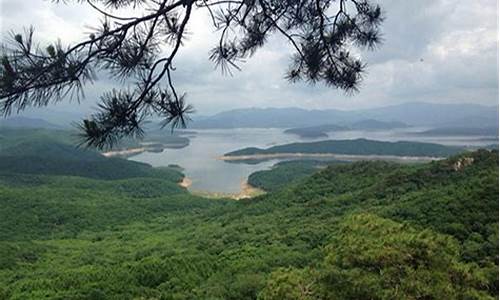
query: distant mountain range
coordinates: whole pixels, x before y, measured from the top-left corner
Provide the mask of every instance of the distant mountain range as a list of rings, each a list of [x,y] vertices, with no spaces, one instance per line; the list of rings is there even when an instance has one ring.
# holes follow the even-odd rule
[[[33,128],[54,129],[60,129],[63,127],[58,125],[54,124],[42,119],[36,118],[31,118],[19,116],[11,117],[4,119],[0,119],[0,127],[23,128]]]
[[[385,122],[371,119],[351,123],[353,124],[344,126],[333,124],[329,124],[314,126],[294,128],[288,129],[283,132],[290,134],[294,134],[304,138],[313,138],[328,137],[328,133],[331,132],[353,130],[387,130],[391,129],[404,128],[408,127],[408,125],[402,122]]]
[[[427,126],[445,128],[498,128],[498,106],[486,106],[474,104],[444,104],[422,103],[405,103],[397,105],[371,109],[345,111],[333,109],[319,110],[309,110],[298,108],[253,108],[229,110],[210,116],[195,116],[187,126],[194,129],[219,128],[298,128],[320,126],[335,126],[366,130],[371,129],[383,129],[400,128],[407,125],[414,126]],[[23,113],[22,116],[14,116],[4,119],[0,119],[0,126],[18,128],[75,129],[70,123],[80,121],[83,116],[78,114],[48,110],[44,112],[40,111]],[[147,125],[150,129],[158,127],[152,124]]]
[[[409,125],[405,123],[397,121],[380,121],[372,119],[365,119],[367,120],[363,120],[355,122],[347,127],[353,130],[384,130],[401,128],[405,128],[409,127]]]
[[[401,122],[409,125],[420,126],[449,127],[498,127],[498,106],[491,107],[474,104],[444,104],[422,103],[405,103],[397,105],[371,109],[346,111],[333,109],[321,110],[308,110],[297,108],[258,108],[238,109],[222,112],[212,116],[195,118],[188,127],[193,128],[287,128],[315,126],[327,124],[345,125],[365,120],[375,120],[383,122]]]

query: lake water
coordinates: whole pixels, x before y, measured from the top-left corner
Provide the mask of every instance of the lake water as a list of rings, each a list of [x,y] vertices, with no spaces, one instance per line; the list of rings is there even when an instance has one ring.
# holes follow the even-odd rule
[[[145,152],[129,158],[133,160],[147,163],[156,167],[176,164],[182,167],[186,176],[193,181],[189,189],[194,192],[199,191],[213,193],[237,194],[241,191],[242,185],[250,174],[256,171],[269,168],[279,160],[271,160],[252,165],[241,163],[231,163],[216,159],[225,153],[246,147],[254,147],[265,148],[285,143],[323,140],[326,138],[312,139],[303,139],[294,135],[284,134],[282,129],[273,128],[265,129],[239,129],[196,130],[197,134],[188,136],[190,140],[190,145],[181,149],[166,149],[160,153]],[[461,137],[425,137],[412,135],[412,132],[422,131],[429,128],[407,128],[402,130],[370,131],[346,131],[331,133],[328,139],[343,139],[366,138],[385,141],[418,141],[438,143],[447,145],[476,146],[495,144],[490,137],[467,136]]]

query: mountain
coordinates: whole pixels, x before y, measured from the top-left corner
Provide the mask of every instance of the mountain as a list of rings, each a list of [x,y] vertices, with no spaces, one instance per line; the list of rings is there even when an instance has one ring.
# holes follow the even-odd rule
[[[24,128],[34,128],[55,129],[60,129],[61,126],[54,124],[42,119],[38,118],[32,118],[20,116],[16,116],[14,117],[8,117],[10,118],[0,120],[0,127]]]
[[[222,112],[210,117],[204,117],[200,119],[195,119],[190,125],[191,128],[268,128],[273,127],[278,128],[301,127],[312,125],[318,125],[326,123],[331,123],[331,112],[325,111],[309,111],[298,108],[249,108],[247,109],[238,109]],[[311,115],[321,121],[307,120]]]
[[[328,137],[328,133],[337,131],[358,130],[386,130],[390,129],[405,128],[409,126],[402,122],[388,122],[380,121],[372,119],[368,119],[355,122],[347,126],[343,126],[334,124],[328,124],[315,126],[294,128],[288,129],[284,131],[284,133],[297,135],[303,138],[319,138]]]
[[[0,174],[10,173],[15,174],[50,175],[78,176],[99,179],[152,178],[175,178],[178,182],[182,177],[179,172],[166,168],[162,169],[154,168],[147,164],[118,158],[108,158],[96,151],[75,146],[71,133],[63,131],[55,131],[40,129],[0,129]]]
[[[356,130],[385,130],[403,128],[409,127],[409,125],[405,123],[396,121],[381,121],[373,119],[365,119],[367,120],[363,120],[355,122],[349,126],[351,129]]]
[[[493,107],[474,104],[447,104],[431,103],[416,102],[412,103],[407,103],[385,107],[360,111],[363,114],[369,115],[371,118],[384,121],[391,119],[413,125],[451,126],[451,127],[468,125],[470,127],[475,127],[498,126],[498,105]]]
[[[18,116],[35,119],[42,119],[47,121],[53,124],[60,126],[64,128],[72,128],[75,122],[79,122],[84,118],[88,117],[88,113],[85,112],[85,110],[79,110],[77,105],[75,108],[70,108],[54,107],[34,107],[28,108],[17,115]]]
[[[472,127],[473,128],[467,127],[442,127],[414,133],[415,135],[432,136],[490,136],[494,136],[498,137],[499,133],[499,127],[480,127],[476,128]]]
[[[373,119],[383,122],[401,122],[409,125],[424,126],[462,126],[466,124],[471,127],[493,127],[498,126],[498,106],[492,107],[473,104],[445,104],[423,103],[405,103],[396,105],[378,108],[346,111],[333,109],[321,110],[308,110],[297,108],[256,108],[238,109],[222,112],[209,117],[196,118],[189,126],[193,128],[289,128],[315,126],[327,124],[334,124],[345,125],[369,119]]]

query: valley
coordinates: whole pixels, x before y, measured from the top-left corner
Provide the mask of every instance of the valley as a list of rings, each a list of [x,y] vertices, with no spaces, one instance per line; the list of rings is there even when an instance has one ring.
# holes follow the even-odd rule
[[[497,292],[498,206],[498,152],[482,150],[455,155],[447,159],[418,164],[400,164],[382,161],[341,162],[307,161],[283,162],[269,170],[251,174],[249,182],[267,192],[251,199],[201,198],[178,185],[185,178],[177,166],[154,168],[146,164],[118,158],[107,158],[95,152],[68,147],[63,143],[48,139],[33,144],[30,137],[22,142],[23,151],[0,150],[1,171],[0,181],[0,299],[214,299],[277,299],[275,293],[299,293],[302,285],[310,286],[310,294],[319,299],[361,299],[367,292],[378,297],[404,294],[408,299],[422,296],[422,288],[428,298],[450,299],[468,295],[473,299],[493,299]],[[28,165],[20,163],[31,158]]]
[[[0,300],[500,300],[499,58],[498,1],[438,0],[414,1],[350,0],[0,0]]]
[[[404,295],[408,300],[425,294],[428,298],[451,299],[466,295],[471,299],[493,299],[497,292],[498,206],[498,151],[489,146],[493,136],[478,145],[476,135],[447,137],[444,144],[424,142],[428,136],[410,134],[422,129],[410,127],[387,130],[352,130],[328,133],[328,139],[311,139],[285,133],[282,128],[201,129],[184,134],[190,143],[181,148],[163,148],[156,151],[133,151],[140,141],[127,141],[111,151],[126,151],[117,156],[75,146],[74,132],[57,129],[0,128],[0,299],[241,299],[282,299],[281,294],[300,293],[302,286],[308,286],[311,299],[361,299],[368,293],[377,297]],[[336,139],[337,134],[351,134],[350,139]],[[149,138],[147,143],[162,142]]]

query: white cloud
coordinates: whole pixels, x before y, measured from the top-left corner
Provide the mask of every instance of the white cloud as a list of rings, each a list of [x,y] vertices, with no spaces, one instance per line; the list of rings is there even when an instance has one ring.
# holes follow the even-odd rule
[[[245,63],[241,72],[236,71],[232,77],[223,77],[208,59],[208,52],[217,42],[218,33],[214,31],[206,12],[195,11],[188,26],[191,35],[176,59],[174,78],[179,90],[188,92],[188,98],[202,114],[238,107],[261,106],[274,107],[296,106],[308,108],[364,108],[410,101],[454,102],[473,102],[492,105],[498,103],[498,59],[497,0],[422,0],[418,1],[378,0],[385,10],[386,18],[383,28],[385,42],[377,52],[361,52],[369,67],[360,93],[350,98],[342,92],[319,85],[313,86],[303,83],[291,85],[283,79],[291,49],[284,39],[274,36],[267,45]],[[73,42],[83,37],[87,26],[95,24],[97,16],[85,5],[75,3],[63,5],[41,0],[1,0],[2,36],[9,29],[19,30],[23,26],[34,24],[42,40],[51,41],[60,38],[66,42]],[[89,103],[93,102],[100,92],[113,86],[113,82],[106,78],[87,91]],[[92,107],[91,103],[83,107]]]

